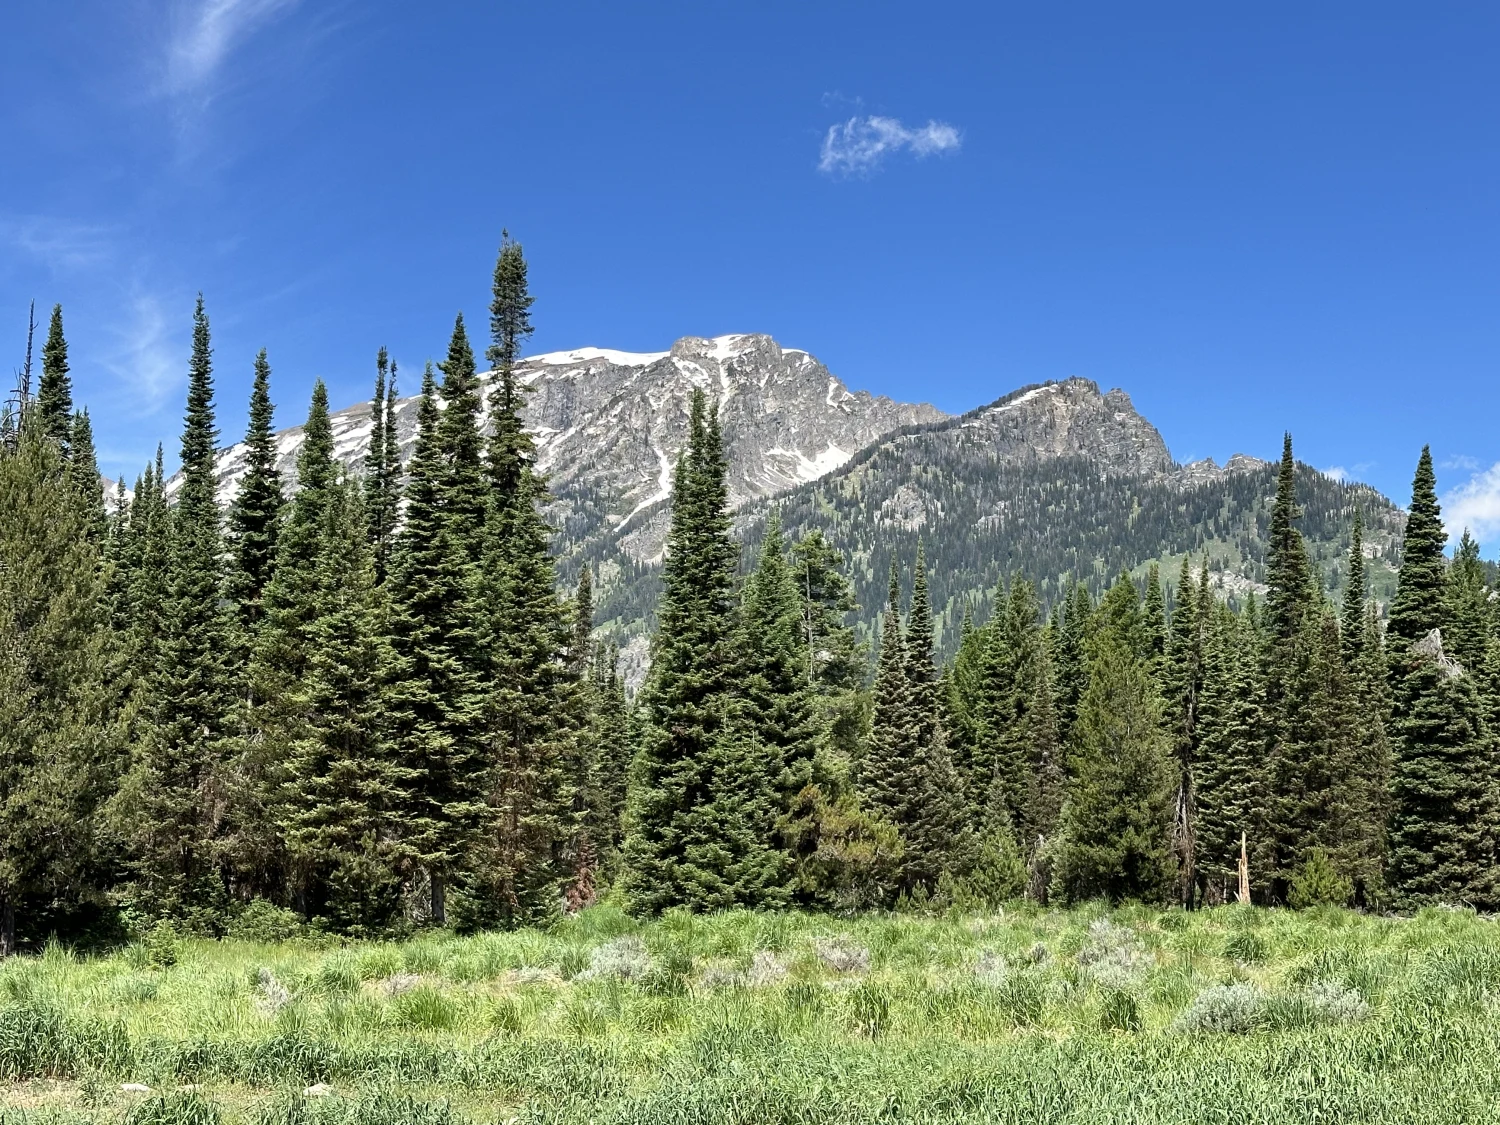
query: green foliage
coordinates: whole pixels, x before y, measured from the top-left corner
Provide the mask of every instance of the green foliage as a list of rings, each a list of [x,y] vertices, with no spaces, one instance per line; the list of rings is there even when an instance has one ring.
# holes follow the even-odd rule
[[[287,941],[300,936],[306,931],[303,921],[295,912],[262,899],[255,899],[236,915],[226,928],[226,938],[236,941],[267,944]]]
[[[1353,896],[1353,884],[1339,872],[1323,848],[1312,848],[1305,860],[1292,872],[1287,903],[1296,909],[1328,905],[1340,906],[1349,904]]]
[[[1064,842],[1055,879],[1072,902],[1097,897],[1162,901],[1168,896],[1174,873],[1170,836],[1174,785],[1166,739],[1161,727],[1160,703],[1139,650],[1131,645],[1131,618],[1106,618],[1094,640],[1088,688],[1080,704],[1076,727],[1073,777],[1063,815]]]

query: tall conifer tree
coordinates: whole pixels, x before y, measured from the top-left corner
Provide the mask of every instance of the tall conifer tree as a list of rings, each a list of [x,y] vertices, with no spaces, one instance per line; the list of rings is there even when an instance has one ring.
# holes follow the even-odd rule
[[[688,450],[678,459],[658,630],[653,645],[651,677],[645,691],[646,724],[630,778],[625,847],[627,890],[636,909],[652,912],[677,904],[706,909],[784,902],[788,892],[785,858],[770,842],[776,814],[764,753],[737,714],[734,694],[736,617],[731,599],[736,550],[730,537],[725,462],[715,411],[696,390],[692,401]]]
[[[38,384],[34,408],[40,432],[47,438],[56,442],[66,459],[69,450],[74,410],[67,343],[63,331],[62,307],[58,304],[54,306],[43,351],[42,373]]]
[[[477,658],[481,612],[465,528],[454,527],[444,486],[450,475],[440,430],[437,390],[430,364],[423,378],[416,445],[409,468],[405,520],[394,544],[389,578],[391,661],[387,676],[389,719],[402,779],[397,803],[403,834],[399,859],[412,885],[426,884],[430,917],[441,924],[447,917],[447,884],[466,860],[485,817],[484,795],[488,764],[482,751],[483,685]]]
[[[1396,595],[1391,605],[1387,635],[1393,707],[1393,761],[1389,870],[1390,886],[1397,905],[1465,901],[1488,903],[1494,895],[1489,857],[1493,832],[1493,775],[1488,737],[1474,679],[1444,652],[1442,628],[1447,623],[1445,541],[1430,451],[1424,447],[1415,476]]]
[[[269,395],[270,366],[264,348],[256,356],[246,436],[246,468],[228,515],[228,535],[232,559],[227,586],[227,594],[235,606],[245,647],[252,647],[262,616],[262,599],[275,567],[278,529],[283,499],[274,435],[274,408]]]
[[[171,524],[166,593],[154,679],[154,726],[139,755],[131,785],[122,794],[129,812],[125,827],[134,847],[144,904],[176,915],[220,914],[223,885],[214,848],[222,826],[219,792],[231,700],[227,661],[230,624],[223,607],[222,536],[216,494],[212,351],[208,320],[200,294],[195,310],[186,416],[182,442],[182,484]]]

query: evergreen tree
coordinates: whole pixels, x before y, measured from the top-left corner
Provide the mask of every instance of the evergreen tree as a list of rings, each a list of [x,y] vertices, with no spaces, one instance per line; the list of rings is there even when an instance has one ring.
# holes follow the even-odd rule
[[[1223,605],[1204,603],[1199,608],[1204,621],[1203,680],[1197,715],[1197,741],[1193,770],[1195,797],[1194,854],[1198,894],[1210,906],[1228,901],[1236,882],[1242,836],[1251,849],[1252,890],[1263,890],[1262,877],[1267,874],[1266,789],[1264,766],[1263,688],[1259,673],[1257,634],[1249,614],[1242,618]]]
[[[1374,601],[1367,604],[1358,654],[1348,668],[1353,682],[1355,758],[1348,773],[1350,827],[1345,868],[1352,881],[1356,903],[1362,906],[1380,905],[1385,900],[1386,833],[1390,815],[1391,750],[1387,732],[1391,703],[1381,631]]]
[[[592,747],[586,747],[586,636],[571,638],[581,650],[570,659],[568,607],[557,597],[555,567],[548,549],[551,531],[537,509],[546,499],[545,482],[534,472],[534,447],[519,418],[522,401],[513,370],[521,341],[530,331],[525,259],[520,246],[505,237],[497,262],[491,309],[492,344],[485,354],[497,367],[490,395],[490,436],[479,484],[485,490],[486,519],[479,585],[486,615],[485,674],[489,685],[484,712],[491,771],[488,790],[489,818],[481,876],[485,897],[498,920],[510,924],[539,916],[551,909],[566,882],[572,881],[574,901],[586,902],[597,857],[593,836],[579,831],[588,818]],[[592,612],[577,618],[580,628],[591,629]]]
[[[677,904],[710,910],[735,905],[771,905],[786,899],[785,857],[771,845],[775,808],[764,754],[734,713],[735,615],[731,597],[736,551],[729,533],[725,458],[715,413],[697,390],[692,399],[688,448],[677,464],[658,629],[653,642],[651,675],[645,694],[646,719],[642,742],[631,771],[627,815],[625,887],[636,909],[654,912]]]
[[[243,641],[247,647],[252,646],[262,618],[262,600],[275,567],[277,552],[277,532],[283,501],[280,475],[277,465],[274,431],[274,408],[269,395],[270,368],[264,348],[256,356],[245,444],[245,471],[228,515],[231,560],[226,593],[235,606]]]
[[[1129,633],[1104,627],[1093,640],[1088,688],[1081,702],[1076,726],[1073,776],[1063,814],[1063,839],[1056,880],[1071,902],[1102,896],[1116,902],[1129,898],[1161,903],[1170,896],[1175,872],[1171,843],[1173,781],[1168,742],[1161,728],[1160,702],[1140,651],[1127,640]]]
[[[387,921],[400,907],[401,796],[411,777],[396,759],[380,720],[383,700],[382,674],[390,659],[385,633],[383,590],[375,582],[373,552],[364,518],[362,492],[353,480],[329,485],[322,509],[323,531],[312,597],[317,608],[306,624],[306,678],[298,688],[306,719],[288,749],[274,803],[277,826],[285,839],[291,877],[304,913],[328,918],[342,929],[364,932]]]
[[[967,823],[962,781],[953,762],[941,716],[938,678],[933,653],[933,623],[923,549],[919,546],[913,580],[911,607],[905,641],[907,721],[913,783],[905,818],[896,822],[904,843],[903,880],[906,889],[936,890],[942,875],[966,876],[973,861],[973,838]]]
[[[1153,562],[1149,565],[1145,596],[1142,608],[1144,633],[1149,667],[1159,669],[1166,655],[1167,633],[1166,603],[1161,581],[1159,564]]]
[[[117,782],[121,750],[99,544],[89,531],[93,512],[65,482],[61,450],[39,414],[25,419],[14,446],[0,449],[0,957],[15,953],[19,936],[39,941],[48,937],[46,912],[102,902],[97,853],[102,830],[97,813],[109,788]]]
[[[1446,590],[1446,625],[1443,633],[1444,649],[1470,673],[1478,674],[1484,663],[1493,614],[1478,543],[1466,528],[1462,535],[1449,568]]]
[[[487,763],[482,746],[483,693],[477,627],[482,612],[463,528],[454,528],[443,483],[450,477],[441,434],[435,382],[430,365],[424,373],[415,450],[409,468],[405,519],[393,548],[389,578],[391,655],[386,681],[391,738],[401,770],[396,806],[403,834],[397,859],[413,888],[425,882],[431,919],[440,923],[446,919],[446,886],[464,861],[485,818]]]
[[[1056,657],[1057,683],[1057,700],[1059,728],[1064,738],[1068,738],[1075,722],[1079,703],[1087,684],[1087,642],[1094,611],[1092,599],[1086,586],[1079,582],[1072,585],[1061,619]]]
[[[1031,870],[1029,884],[1033,896],[1044,900],[1050,880],[1050,844],[1057,830],[1066,793],[1065,755],[1053,697],[1050,646],[1044,642],[1039,649],[1037,671],[1027,715],[1027,741],[1030,753],[1025,819],[1023,824],[1022,853],[1029,858]]]
[[[222,539],[215,490],[214,453],[217,435],[214,422],[212,356],[208,320],[200,294],[195,311],[186,417],[182,441],[182,485],[171,521],[166,587],[153,687],[154,723],[120,799],[126,813],[121,825],[134,848],[142,906],[210,922],[223,911],[223,886],[214,849],[222,826],[219,792],[231,699],[227,663],[229,622],[223,608]]]
[[[401,466],[396,418],[397,386],[397,367],[383,346],[377,354],[377,376],[374,395],[371,403],[372,437],[365,464],[365,507],[374,556],[374,565],[377,584],[383,584],[387,574],[398,522]]]
[[[1392,602],[1386,639],[1390,665],[1393,725],[1392,817],[1389,838],[1389,882],[1396,904],[1408,907],[1431,902],[1489,901],[1493,893],[1489,855],[1493,833],[1493,775],[1489,742],[1474,679],[1444,653],[1442,627],[1446,622],[1445,540],[1430,452],[1424,447],[1414,480],[1396,596]]]
[[[1341,634],[1344,658],[1347,666],[1352,669],[1359,663],[1362,652],[1365,627],[1366,581],[1363,545],[1363,516],[1357,507],[1354,515],[1341,618]]]
[[[789,809],[793,797],[814,780],[814,759],[817,747],[817,732],[812,703],[807,642],[804,627],[806,609],[793,582],[785,554],[779,514],[772,511],[757,566],[744,583],[739,618],[743,667],[737,691],[745,707],[745,717],[768,754],[772,769],[771,780],[781,811]]]
[[[42,435],[56,443],[66,459],[69,453],[74,410],[67,343],[64,336],[61,304],[57,304],[52,311],[48,334],[44,345],[42,372],[35,399],[36,422]]]
[[[868,652],[847,622],[849,614],[858,608],[842,556],[818,530],[803,535],[792,547],[790,565],[792,581],[800,597],[808,661],[808,672],[822,744],[846,767],[858,753],[868,720],[868,701],[865,689]]]
[[[1282,646],[1300,643],[1313,597],[1312,577],[1302,537],[1294,522],[1303,516],[1296,499],[1296,479],[1291,436],[1288,432],[1285,438],[1266,551],[1267,579],[1266,624],[1269,634]]]
[[[285,876],[286,856],[274,814],[294,747],[310,738],[310,678],[314,644],[313,631],[323,610],[323,584],[331,508],[337,488],[333,440],[326,387],[319,379],[314,386],[297,465],[297,489],[277,533],[277,555],[272,575],[263,591],[247,675],[248,731],[236,755],[232,793],[234,828],[224,846],[246,886],[265,897],[278,897]],[[294,884],[300,906],[309,881],[300,877]]]
[[[1195,805],[1194,766],[1197,756],[1199,699],[1203,686],[1203,617],[1210,611],[1205,557],[1201,588],[1195,588],[1190,571],[1190,558],[1184,555],[1178,581],[1176,602],[1161,674],[1166,727],[1171,741],[1177,782],[1174,806],[1174,841],[1178,867],[1181,902],[1192,905],[1197,881],[1195,870]]]
[[[915,784],[913,778],[915,759],[911,728],[911,698],[906,647],[899,606],[899,576],[894,558],[891,565],[887,609],[882,619],[869,740],[858,771],[860,799],[875,815],[897,826],[907,823]]]
[[[90,418],[87,409],[74,413],[70,430],[67,476],[79,498],[85,520],[85,532],[98,546],[103,544],[107,529],[107,523],[104,505],[103,479],[99,471]]]
[[[479,427],[480,391],[474,356],[467,337],[462,313],[457,315],[446,360],[438,365],[444,376],[438,391],[444,405],[437,427],[442,469],[439,481],[442,514],[456,543],[462,545],[470,566],[477,566],[485,547],[485,520],[489,499],[484,481],[483,440]]]

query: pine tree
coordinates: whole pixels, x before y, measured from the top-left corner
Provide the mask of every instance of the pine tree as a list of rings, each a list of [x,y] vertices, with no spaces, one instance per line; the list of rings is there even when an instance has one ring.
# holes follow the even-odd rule
[[[651,675],[645,693],[646,720],[641,744],[631,771],[627,812],[625,887],[635,909],[652,913],[676,904],[710,910],[735,905],[767,905],[784,901],[788,892],[785,856],[772,846],[775,807],[764,754],[735,714],[734,688],[736,627],[732,593],[736,551],[730,536],[725,463],[716,414],[697,390],[692,401],[688,450],[678,459],[658,627],[653,643]]]
[[[1089,684],[1081,704],[1076,728],[1073,776],[1063,816],[1063,839],[1056,880],[1071,902],[1102,896],[1116,902],[1128,898],[1158,903],[1170,897],[1176,868],[1171,849],[1172,796],[1174,788],[1168,742],[1161,728],[1160,702],[1141,652],[1128,641],[1129,632],[1104,627],[1093,640]]]
[[[574,901],[586,902],[597,856],[592,836],[579,832],[583,806],[589,802],[588,776],[593,771],[580,740],[586,738],[585,653],[571,657],[567,606],[555,595],[556,572],[548,547],[551,531],[537,509],[546,499],[545,482],[534,472],[534,447],[519,418],[522,400],[514,374],[520,340],[530,333],[526,264],[520,245],[505,237],[497,262],[491,308],[492,343],[485,354],[497,367],[490,394],[489,439],[480,482],[487,506],[479,584],[485,612],[485,676],[489,685],[484,712],[491,769],[488,794],[490,809],[480,881],[495,918],[509,925],[549,912],[566,883],[571,882]],[[591,614],[577,621],[591,628]],[[587,648],[586,637],[572,641]]]
[[[385,633],[383,590],[375,582],[372,548],[364,517],[362,491],[353,480],[329,485],[322,511],[323,526],[313,593],[316,608],[306,625],[305,680],[300,690],[306,718],[278,773],[279,786],[272,801],[277,827],[285,840],[291,877],[304,913],[328,918],[341,928],[363,933],[386,922],[400,907],[401,795],[410,777],[397,760],[380,719],[383,700],[382,674],[390,660]]]
[[[1166,655],[1167,633],[1166,603],[1161,581],[1159,564],[1153,562],[1149,565],[1145,596],[1142,607],[1144,632],[1149,666],[1153,669],[1159,669]]]
[[[842,556],[816,529],[800,537],[791,549],[791,577],[800,598],[808,659],[809,676],[822,745],[847,769],[861,746],[868,718],[868,701],[865,689],[868,651],[846,620],[858,608]]]
[[[1039,648],[1037,669],[1026,721],[1027,741],[1030,756],[1022,840],[1023,854],[1029,857],[1032,869],[1031,887],[1038,897],[1044,896],[1048,881],[1046,868],[1047,847],[1057,830],[1066,791],[1065,753],[1057,719],[1052,684],[1050,646],[1044,642]]]
[[[1349,768],[1347,781],[1351,826],[1346,867],[1353,884],[1356,904],[1363,906],[1379,905],[1385,901],[1386,833],[1390,818],[1391,747],[1387,733],[1391,708],[1387,670],[1376,604],[1368,602],[1362,627],[1363,636],[1355,660],[1348,664],[1354,693],[1355,758]]]
[[[140,750],[129,785],[120,794],[126,814],[121,825],[134,847],[142,906],[211,923],[225,908],[214,848],[221,826],[219,792],[231,701],[227,659],[230,625],[223,608],[222,539],[215,493],[214,455],[216,440],[209,322],[200,295],[195,311],[186,418],[182,440],[182,487],[172,516],[166,586],[153,688],[154,726]]]
[[[1363,516],[1357,507],[1354,516],[1341,617],[1341,636],[1345,664],[1352,669],[1360,662],[1364,638],[1366,594],[1366,581],[1363,545]]]
[[[62,309],[59,303],[52,311],[48,334],[43,350],[43,365],[35,401],[36,422],[43,436],[55,442],[64,455],[64,460],[68,458],[74,410],[67,345],[63,330]]]
[[[485,526],[489,496],[485,486],[483,459],[484,442],[479,428],[480,392],[474,356],[461,312],[456,318],[446,359],[438,365],[444,376],[438,392],[445,405],[437,426],[438,443],[442,453],[442,472],[439,479],[444,517],[456,542],[462,546],[471,565],[476,567],[485,548]]]
[[[1172,748],[1177,781],[1174,805],[1174,842],[1178,866],[1180,896],[1184,905],[1192,905],[1197,880],[1195,870],[1195,792],[1193,767],[1197,756],[1199,699],[1203,684],[1203,618],[1208,609],[1206,557],[1202,571],[1203,587],[1195,589],[1190,570],[1190,558],[1184,555],[1177,587],[1176,607],[1170,622],[1170,634],[1161,667],[1165,722]]]
[[[1301,534],[1294,524],[1303,515],[1296,501],[1296,479],[1291,436],[1288,432],[1285,438],[1266,552],[1267,582],[1266,622],[1269,633],[1283,646],[1300,642],[1312,599],[1312,577]]]
[[[1095,608],[1088,590],[1082,583],[1075,583],[1071,589],[1062,615],[1056,659],[1057,681],[1057,700],[1059,728],[1065,740],[1069,737],[1076,718],[1078,706],[1087,685],[1087,641]]]
[[[374,565],[377,584],[383,584],[389,569],[390,556],[396,533],[399,512],[401,467],[395,411],[397,398],[397,367],[383,346],[377,354],[377,376],[374,395],[371,404],[372,436],[365,464],[365,507],[374,556]]]
[[[394,544],[389,577],[391,658],[386,678],[390,730],[402,778],[396,804],[403,831],[399,859],[404,875],[414,886],[424,879],[428,887],[430,917],[439,924],[445,920],[447,883],[466,857],[485,818],[484,796],[488,765],[482,746],[483,693],[476,625],[482,613],[463,529],[456,529],[446,507],[444,483],[448,473],[440,434],[436,387],[430,365],[424,373],[415,450],[409,468],[405,520]]]
[[[744,583],[739,618],[742,667],[737,691],[745,706],[745,716],[771,760],[771,779],[781,811],[789,809],[794,795],[813,782],[817,737],[809,678],[809,655],[804,628],[805,609],[788,568],[778,511],[771,513],[757,566]]]
[[[1444,533],[1430,451],[1424,447],[1415,476],[1396,595],[1392,601],[1386,637],[1392,690],[1393,738],[1392,806],[1388,879],[1395,903],[1408,907],[1430,902],[1490,901],[1492,877],[1488,857],[1493,830],[1491,753],[1475,681],[1444,653],[1442,628],[1446,623]]]
[[[915,764],[911,724],[911,699],[905,638],[901,623],[899,577],[894,558],[890,570],[888,603],[882,621],[868,745],[859,764],[858,779],[861,802],[877,816],[896,826],[909,822],[909,808],[915,787],[913,772]]]
[[[280,894],[287,859],[273,814],[294,747],[310,738],[310,669],[314,648],[313,630],[322,611],[324,570],[331,508],[337,488],[333,438],[325,384],[316,380],[297,461],[297,490],[277,531],[277,554],[272,574],[263,591],[258,612],[262,619],[251,641],[253,646],[247,671],[247,732],[235,757],[232,797],[234,828],[224,846],[245,885],[267,898]],[[300,897],[306,886],[305,879],[294,884]]]
[[[274,408],[269,395],[270,368],[264,348],[256,356],[245,444],[245,471],[228,515],[229,541],[232,559],[227,584],[227,594],[235,606],[244,646],[252,646],[262,618],[262,600],[276,564],[277,535],[283,500],[274,435]]]
[[[968,825],[962,781],[953,762],[942,721],[938,680],[933,651],[933,624],[923,548],[919,545],[913,577],[912,599],[905,641],[907,700],[907,726],[912,761],[913,787],[905,818],[897,823],[904,843],[903,880],[906,889],[936,890],[942,876],[966,876],[973,861],[973,837]]]
[[[1272,897],[1279,901],[1285,896],[1292,868],[1301,862],[1308,844],[1308,825],[1304,813],[1309,806],[1308,785],[1318,786],[1326,774],[1327,762],[1310,760],[1323,751],[1307,739],[1315,721],[1308,711],[1318,673],[1310,665],[1318,631],[1317,596],[1303,538],[1294,523],[1303,515],[1296,501],[1295,468],[1290,434],[1285,439],[1267,550],[1267,590],[1263,671],[1266,695],[1268,786],[1268,843],[1272,848]]]
[[[64,479],[62,451],[39,415],[29,415],[12,447],[0,449],[0,957],[16,952],[19,935],[38,941],[48,936],[41,912],[99,900],[96,879],[102,828],[98,814],[107,791],[117,783],[122,750],[107,621],[104,576],[97,542],[88,531],[93,514]]]
[[[1251,616],[1238,616],[1222,605],[1204,603],[1200,610],[1204,620],[1203,681],[1198,709],[1196,754],[1193,766],[1196,818],[1194,835],[1196,879],[1200,898],[1211,906],[1227,901],[1236,882],[1241,839],[1245,838],[1251,849],[1252,887],[1263,892],[1268,860],[1264,749],[1263,688],[1259,673],[1258,636]]]
[[[1446,602],[1443,638],[1445,650],[1471,674],[1477,674],[1483,666],[1493,615],[1478,543],[1466,528],[1462,535],[1449,568],[1445,597]]]
[[[70,455],[66,474],[79,498],[85,520],[85,532],[96,544],[102,546],[107,532],[107,523],[104,505],[103,480],[99,470],[90,417],[86,408],[73,415],[68,445]]]

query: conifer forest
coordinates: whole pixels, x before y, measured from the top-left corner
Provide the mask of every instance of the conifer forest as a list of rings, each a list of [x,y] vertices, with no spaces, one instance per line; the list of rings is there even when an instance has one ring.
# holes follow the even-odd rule
[[[517,366],[533,326],[526,257],[509,237],[500,246],[483,340],[458,316],[441,361],[422,370],[416,448],[404,461],[394,424],[398,372],[377,354],[369,457],[354,471],[336,459],[327,389],[314,387],[293,480],[278,472],[272,359],[216,356],[204,299],[196,305],[178,475],[160,451],[133,483],[101,484],[88,410],[73,397],[62,307],[40,326],[0,423],[0,954],[0,1075],[28,1091],[0,1121],[660,1121],[1461,1121],[1488,1119],[1500,1088],[1480,1060],[1500,1049],[1500,946],[1487,915],[1500,909],[1500,605],[1474,538],[1447,541],[1430,453],[1417,457],[1393,597],[1375,598],[1356,511],[1338,597],[1303,543],[1292,436],[1286,436],[1265,550],[1265,594],[1225,600],[1191,552],[1176,573],[1122,574],[1097,596],[1073,574],[1007,573],[946,654],[937,644],[927,551],[893,560],[875,637],[856,629],[856,585],[836,537],[770,520],[748,547],[733,535],[718,403],[699,390],[671,476],[670,523],[645,682],[628,686],[609,636],[595,629],[590,568],[562,588]],[[249,378],[248,467],[227,509],[216,494],[217,405]]]

